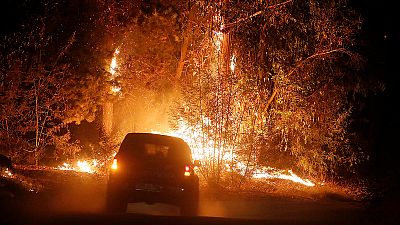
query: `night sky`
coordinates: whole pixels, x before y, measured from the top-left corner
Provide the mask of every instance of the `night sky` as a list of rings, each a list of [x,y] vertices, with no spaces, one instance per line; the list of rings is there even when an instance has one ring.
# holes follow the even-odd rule
[[[399,174],[398,163],[400,162],[396,156],[400,149],[398,144],[399,136],[400,120],[398,111],[399,97],[400,97],[398,89],[400,78],[398,70],[400,45],[399,14],[394,2],[382,1],[372,1],[354,0],[353,3],[356,9],[360,11],[364,20],[364,24],[361,34],[361,52],[367,61],[365,69],[366,75],[374,79],[383,81],[386,88],[384,92],[369,97],[367,101],[367,107],[366,111],[367,117],[371,122],[371,128],[372,135],[375,139],[373,159],[376,163],[375,165],[377,174],[398,178]]]

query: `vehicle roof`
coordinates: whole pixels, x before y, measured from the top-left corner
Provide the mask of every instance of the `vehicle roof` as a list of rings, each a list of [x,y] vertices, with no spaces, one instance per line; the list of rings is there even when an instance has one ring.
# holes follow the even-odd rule
[[[125,137],[121,145],[120,150],[120,151],[133,144],[138,143],[150,143],[166,145],[175,146],[179,146],[180,152],[181,150],[184,155],[185,153],[191,157],[191,153],[190,148],[186,142],[180,138],[166,135],[149,133],[128,133]]]
[[[151,133],[128,133],[125,137],[125,139],[130,138],[128,139],[145,140],[158,140],[162,141],[181,142],[186,143],[180,138],[167,135]]]

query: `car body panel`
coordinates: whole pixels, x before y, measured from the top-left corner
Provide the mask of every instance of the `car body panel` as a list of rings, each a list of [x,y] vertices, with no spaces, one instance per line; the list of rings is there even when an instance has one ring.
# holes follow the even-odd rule
[[[125,137],[115,158],[119,166],[114,170],[110,170],[108,181],[108,194],[107,198],[109,208],[113,207],[113,202],[118,201],[117,205],[122,208],[124,207],[118,203],[125,204],[129,202],[164,203],[180,206],[193,205],[198,205],[198,176],[194,173],[190,148],[182,139],[174,137],[163,135],[144,133],[130,133]]]

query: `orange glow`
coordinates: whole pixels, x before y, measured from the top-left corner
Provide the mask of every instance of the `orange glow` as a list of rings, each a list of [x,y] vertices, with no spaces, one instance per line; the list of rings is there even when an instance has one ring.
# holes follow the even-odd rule
[[[230,60],[230,68],[232,73],[236,72],[235,71],[236,61],[236,55],[233,54]]]
[[[5,177],[9,177],[9,178],[13,177],[13,173],[7,168],[3,169],[0,168],[0,176]]]
[[[114,53],[113,56],[113,57],[110,64],[109,71],[112,75],[112,78],[114,78],[118,68],[117,59],[118,54],[120,53],[119,48],[116,48]]]
[[[76,165],[64,162],[60,167],[59,165],[57,169],[62,170],[70,170],[79,172],[94,173],[97,171],[98,171],[99,164],[98,164],[97,160],[85,161],[87,160],[80,161],[82,160],[78,160],[75,164]]]
[[[120,92],[121,91],[121,87],[116,86],[112,86],[111,89],[112,92],[115,93]]]
[[[288,180],[305,185],[311,187],[315,186],[315,184],[310,181],[311,180],[301,178],[297,175],[292,172],[292,170],[280,170],[270,167],[263,167],[256,170],[253,175],[253,178],[260,179],[281,179]]]
[[[203,133],[202,133],[200,128],[194,129],[188,125],[184,120],[180,120],[178,124],[178,129],[172,132],[167,133],[167,135],[178,137],[184,140],[191,147],[193,159],[202,161],[202,164],[207,165],[204,162],[212,160],[215,153],[223,155],[222,159],[228,172],[232,169],[243,174],[245,173],[247,163],[239,161],[237,155],[233,153],[234,146],[225,146],[224,149],[214,149],[215,143]],[[252,177],[254,179],[280,179],[287,180],[311,187],[316,185],[308,179],[302,179],[291,170],[275,169],[277,168],[258,166],[252,166],[250,169],[254,171]],[[203,124],[209,124],[210,122],[208,118],[203,118]],[[204,143],[199,143],[202,139]]]
[[[227,173],[233,170],[243,174],[250,169],[254,173],[250,176],[254,179],[280,179],[287,180],[311,187],[316,186],[313,182],[307,179],[302,179],[291,170],[289,169],[279,169],[271,167],[253,165],[249,167],[244,161],[240,161],[234,152],[232,146],[225,146],[224,149],[215,149],[215,145],[213,141],[200,131],[200,129],[192,129],[185,121],[181,120],[178,124],[178,129],[165,134],[168,135],[178,137],[187,142],[191,149],[194,160],[199,160],[202,165],[209,165],[203,162],[210,162],[213,158],[215,151],[222,151],[218,153],[223,155],[222,160]],[[75,165],[67,163],[63,163],[58,169],[63,170],[72,170],[80,172],[94,173],[99,171],[100,166],[96,160],[89,161],[83,160],[85,161],[78,161]],[[187,164],[184,168],[184,176],[191,176],[191,168]],[[113,159],[111,167],[112,171],[118,169],[118,164],[117,159]],[[203,118],[203,124],[210,123],[210,122],[207,118]],[[162,134],[163,133],[154,131],[152,133]],[[204,143],[199,143],[202,139]],[[115,154],[110,157],[114,157]]]
[[[112,162],[111,169],[113,170],[117,170],[118,168],[117,159],[113,159],[113,164]]]
[[[93,171],[91,167],[88,163],[89,162],[83,161],[78,161],[77,163],[78,171],[90,173],[93,173]]]
[[[113,57],[110,63],[109,70],[109,71],[111,74],[111,80],[113,80],[119,75],[118,72],[118,68],[117,57],[120,52],[119,48],[116,48],[114,52]],[[121,87],[115,85],[111,87],[111,92],[114,93],[120,93],[121,89]]]

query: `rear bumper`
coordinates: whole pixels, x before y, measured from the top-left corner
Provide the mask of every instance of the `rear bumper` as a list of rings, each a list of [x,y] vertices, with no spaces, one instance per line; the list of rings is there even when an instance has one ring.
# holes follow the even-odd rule
[[[184,199],[185,195],[184,191],[163,191],[157,192],[145,191],[141,191],[135,190],[137,191],[128,191],[127,194],[126,198],[127,202],[136,202],[157,203],[165,203],[169,204],[180,205]]]
[[[136,202],[143,202],[151,204],[154,203],[164,203],[176,205],[180,205],[186,202],[191,201],[198,201],[198,180],[194,177],[183,182],[177,185],[155,184],[150,182],[138,181],[133,182],[131,179],[129,182],[123,180],[109,179],[107,193],[109,197],[115,197],[119,199],[123,199],[124,201],[133,203]]]

